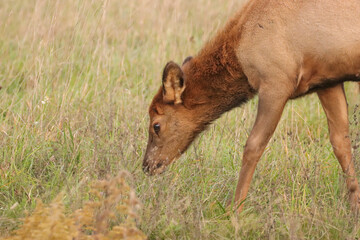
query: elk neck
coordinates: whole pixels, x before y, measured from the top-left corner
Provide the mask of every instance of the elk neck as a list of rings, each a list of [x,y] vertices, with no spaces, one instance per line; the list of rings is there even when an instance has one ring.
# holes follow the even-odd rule
[[[207,124],[218,118],[225,112],[237,107],[254,97],[256,92],[249,84],[247,78],[243,72],[239,61],[236,55],[236,49],[239,38],[239,31],[230,31],[229,27],[221,32],[201,50],[199,54],[183,66],[183,70],[185,75],[186,87],[183,96],[184,105],[189,109],[195,110],[194,112],[198,115],[199,120]]]

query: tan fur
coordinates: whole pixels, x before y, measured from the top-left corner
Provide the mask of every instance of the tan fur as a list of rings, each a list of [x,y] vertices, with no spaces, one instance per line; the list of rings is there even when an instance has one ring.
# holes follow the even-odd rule
[[[169,103],[179,104],[182,103],[181,96],[185,88],[184,79],[183,73],[181,69],[177,64],[173,62],[169,62],[165,67],[163,75],[163,98],[164,102]]]
[[[317,92],[328,119],[331,143],[346,177],[351,203],[354,209],[358,209],[360,192],[351,155],[346,100],[342,85],[344,81],[360,81],[360,1],[354,0],[343,1],[339,0],[310,0],[306,1],[294,0],[251,0],[243,7],[211,41],[207,43],[196,57],[187,59],[181,67],[172,62],[164,68],[164,86],[159,89],[150,106],[149,112],[150,116],[149,139],[143,165],[144,171],[153,174],[162,172],[165,167],[184,152],[196,136],[223,113],[241,105],[256,94],[259,95],[258,111],[255,123],[245,146],[239,180],[235,194],[235,202],[240,202],[246,197],[255,168],[280,119],[284,106],[288,100],[313,92]],[[161,130],[157,133],[154,129],[154,125],[161,126]],[[183,87],[177,84],[183,80]]]

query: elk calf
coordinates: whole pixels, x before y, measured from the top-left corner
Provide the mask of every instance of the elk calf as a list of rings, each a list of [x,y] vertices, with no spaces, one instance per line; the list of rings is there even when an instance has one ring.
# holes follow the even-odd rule
[[[241,105],[258,94],[259,99],[257,116],[243,153],[242,165],[235,195],[235,202],[240,203],[245,199],[256,166],[279,121],[287,101],[313,92],[317,93],[327,117],[331,143],[337,158],[346,177],[346,182],[350,196],[351,205],[355,209],[359,207],[360,192],[351,153],[347,107],[343,86],[344,81],[360,81],[360,1],[356,0],[343,1],[339,0],[313,0],[301,1],[253,0],[248,2],[204,48],[193,58],[187,58],[181,66],[171,61],[164,68],[161,87],[151,103],[149,110],[150,117],[149,138],[143,165],[144,171],[150,174],[160,173],[186,150],[196,136],[223,113]]]

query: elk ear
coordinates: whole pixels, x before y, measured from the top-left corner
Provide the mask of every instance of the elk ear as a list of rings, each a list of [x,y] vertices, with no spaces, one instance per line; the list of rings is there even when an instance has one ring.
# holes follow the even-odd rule
[[[163,72],[163,76],[162,80],[163,84],[163,98],[164,102],[177,104],[182,103],[181,95],[183,92],[185,88],[184,74],[179,65],[171,61],[166,64],[166,65]]]
[[[192,56],[188,56],[187,59],[186,57],[182,64],[183,65],[184,65],[188,62],[193,58]]]

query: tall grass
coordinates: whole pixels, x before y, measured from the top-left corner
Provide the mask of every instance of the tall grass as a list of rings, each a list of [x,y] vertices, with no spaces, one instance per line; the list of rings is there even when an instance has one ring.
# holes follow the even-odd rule
[[[26,211],[33,211],[37,198],[48,204],[63,190],[67,212],[72,212],[85,204],[91,180],[117,175],[122,169],[132,173],[131,184],[142,204],[138,226],[150,239],[352,239],[360,237],[360,225],[357,218],[350,212],[343,175],[329,143],[326,119],[315,94],[288,103],[280,123],[257,168],[243,212],[239,215],[224,213],[225,204],[236,186],[244,144],[254,121],[257,99],[225,115],[202,134],[182,158],[173,164],[165,174],[149,178],[140,171],[147,138],[147,107],[159,86],[162,68],[169,59],[181,62],[186,56],[196,54],[205,43],[244,2],[234,0],[224,1],[145,0],[129,1],[103,0],[27,0],[0,1],[0,87],[0,156],[0,235],[5,236],[18,227]],[[360,147],[360,98],[351,82],[347,86],[354,160],[359,177]]]

